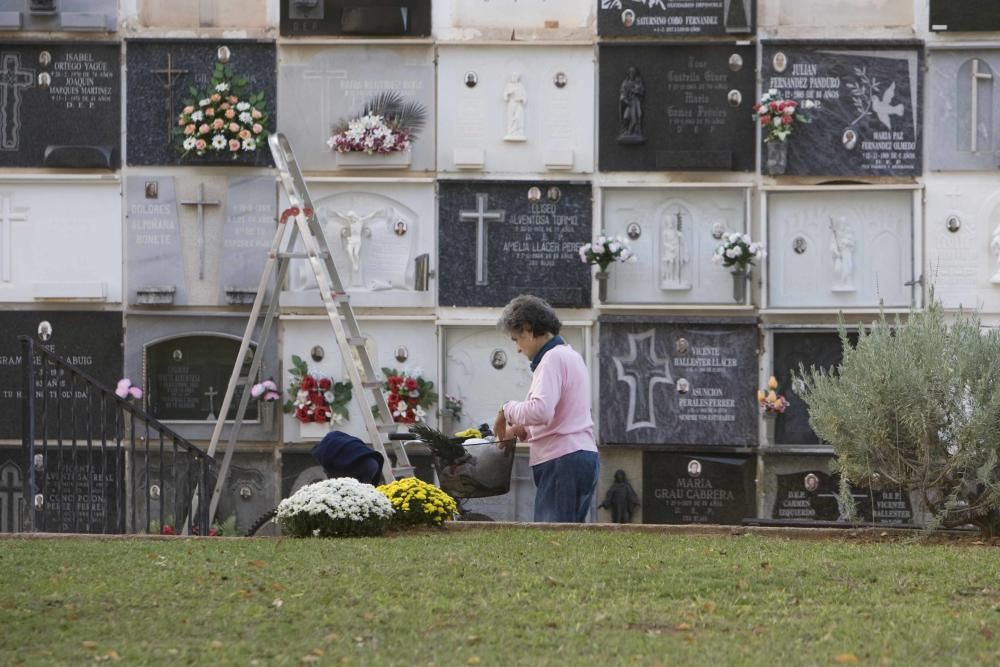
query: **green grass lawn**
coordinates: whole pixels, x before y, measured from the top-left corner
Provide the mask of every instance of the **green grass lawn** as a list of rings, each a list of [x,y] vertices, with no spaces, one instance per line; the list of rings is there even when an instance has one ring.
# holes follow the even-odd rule
[[[517,665],[913,665],[1000,664],[1000,551],[991,547],[833,541],[797,541],[752,535],[711,537],[632,532],[556,531],[512,527],[493,530],[439,530],[374,539],[0,539],[0,665],[80,664],[101,661],[141,664],[274,665],[282,664]]]

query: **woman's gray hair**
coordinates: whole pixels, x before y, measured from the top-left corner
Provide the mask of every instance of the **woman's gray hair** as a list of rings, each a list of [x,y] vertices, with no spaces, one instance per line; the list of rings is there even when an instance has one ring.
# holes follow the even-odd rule
[[[529,331],[538,337],[548,333],[558,335],[561,328],[561,323],[552,307],[544,300],[538,297],[530,295],[520,295],[511,300],[504,309],[497,324],[498,328],[505,333],[517,333],[523,331]]]

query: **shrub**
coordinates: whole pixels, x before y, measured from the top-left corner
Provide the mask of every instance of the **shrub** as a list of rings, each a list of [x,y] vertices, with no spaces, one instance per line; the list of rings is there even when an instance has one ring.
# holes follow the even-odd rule
[[[361,483],[352,478],[335,478],[304,486],[291,496],[281,501],[277,509],[276,518],[283,531],[287,534],[298,537],[372,536],[384,533],[393,514],[393,509],[387,498],[371,485]]]
[[[872,488],[897,488],[917,492],[934,516],[931,526],[954,527],[973,523],[986,535],[997,534],[1000,494],[1000,332],[983,330],[977,317],[959,312],[949,326],[941,304],[934,302],[932,290],[929,309],[910,313],[905,323],[897,316],[890,322],[883,313],[868,330],[861,331],[855,348],[849,344],[843,320],[839,328],[844,361],[834,370],[798,369],[805,386],[800,393],[809,409],[810,423],[817,435],[832,445],[838,458],[835,464],[842,477],[842,490],[849,483]]]
[[[393,521],[397,526],[440,525],[445,521],[453,519],[458,511],[457,502],[449,495],[440,489],[417,478],[411,477],[397,480],[389,484],[377,488],[389,500],[395,513]]]

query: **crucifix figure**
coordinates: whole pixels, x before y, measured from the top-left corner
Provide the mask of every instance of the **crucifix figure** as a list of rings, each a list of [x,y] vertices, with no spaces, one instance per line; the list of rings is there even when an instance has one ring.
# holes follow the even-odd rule
[[[161,80],[166,93],[166,117],[167,121],[166,126],[165,142],[168,146],[172,143],[173,131],[176,121],[173,97],[174,87],[174,83],[180,79],[185,74],[189,73],[189,70],[173,69],[172,64],[172,54],[167,52],[167,63],[165,69],[151,70],[151,72]]]
[[[21,69],[20,53],[3,53],[0,65],[0,134],[0,150],[11,151],[19,149],[21,121],[20,112],[21,100],[21,88],[32,88],[34,81],[34,69]]]
[[[216,206],[220,205],[220,201],[210,201],[205,199],[205,186],[202,182],[199,186],[199,196],[197,200],[179,202],[183,205],[188,205],[197,206],[197,219],[200,230],[200,239],[199,254],[200,258],[199,269],[199,280],[204,280],[205,256],[205,231],[204,210],[206,206]]]
[[[505,211],[488,211],[488,195],[483,193],[476,193],[477,207],[475,211],[460,211],[460,220],[464,222],[472,221],[477,223],[476,240],[476,286],[488,285],[487,266],[487,222],[503,222],[505,218]]]
[[[214,390],[214,386],[210,385],[208,389],[204,394],[208,397],[209,401],[210,412],[208,416],[206,417],[206,421],[213,421],[217,419],[217,418],[214,412],[214,397],[218,395],[218,392]]]
[[[377,216],[387,213],[386,209],[378,209],[366,215],[360,215],[353,210],[349,210],[345,212],[331,211],[333,215],[344,221],[341,233],[352,267],[354,275],[357,278],[361,267],[361,251],[363,238],[370,238],[372,233],[366,223]]]
[[[674,384],[669,367],[669,358],[664,359],[657,356],[655,348],[655,328],[639,334],[629,333],[629,354],[625,357],[612,357],[617,373],[617,380],[626,383],[629,389],[628,409],[626,431],[630,431],[641,427],[656,428],[653,395],[655,384]],[[648,350],[640,350],[640,343],[648,340]]]
[[[988,72],[980,72],[979,69],[980,60],[975,57],[972,61],[971,77],[972,75],[970,112],[971,116],[970,129],[970,152],[977,153],[978,145],[977,137],[978,133],[978,85],[980,80],[992,80],[992,74]]]
[[[26,208],[12,208],[12,197],[4,196],[0,208],[0,239],[2,254],[0,258],[0,282],[10,282],[12,278],[12,260],[13,256],[12,247],[13,232],[12,227],[14,222],[27,222]]]

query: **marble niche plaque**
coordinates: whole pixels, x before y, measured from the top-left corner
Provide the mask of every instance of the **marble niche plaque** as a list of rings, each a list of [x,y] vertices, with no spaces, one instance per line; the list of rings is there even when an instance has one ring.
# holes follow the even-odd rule
[[[934,173],[927,175],[924,235],[926,247],[926,265],[924,271],[928,284],[934,284],[935,296],[946,308],[960,308],[991,313],[1000,313],[1000,188],[993,174],[954,174]]]
[[[120,215],[121,187],[118,182],[70,181],[55,183],[0,182],[0,300],[8,302],[69,301],[97,301],[120,303],[122,299],[121,248],[122,235]]]
[[[684,445],[754,447],[758,444],[757,431],[758,408],[755,399],[757,376],[757,334],[755,318],[680,318],[621,316],[601,316],[600,321],[600,440],[601,444]]]
[[[842,190],[838,191],[767,192],[768,308],[850,308],[909,307],[914,297],[915,263],[913,231],[914,211],[912,190],[871,191]]]
[[[310,187],[312,199],[323,223],[326,239],[339,274],[355,306],[398,307],[433,307],[436,284],[428,272],[437,270],[429,263],[435,249],[434,206],[434,186],[427,184],[399,183],[387,184],[369,183],[362,185],[317,183]],[[306,260],[292,259],[286,288],[281,295],[281,306],[322,306],[313,270]],[[300,238],[297,244],[299,250],[305,250]]]
[[[0,30],[9,31],[52,32],[62,31],[69,32],[116,32],[118,23],[118,0],[27,0],[0,0]]]
[[[247,323],[246,318],[209,315],[193,317],[180,313],[149,314],[129,313],[125,347],[125,372],[127,377],[142,378],[141,385],[145,389],[144,404],[151,415],[169,424],[172,429],[192,441],[209,440],[214,429]],[[258,377],[246,377],[253,357],[248,355],[227,418],[222,437],[226,439],[242,392],[261,379],[278,377],[277,334],[273,327],[266,346],[259,350],[259,326],[250,341],[252,355],[264,354]],[[240,441],[268,441],[274,439],[274,430],[266,428],[260,421],[257,401],[250,399],[239,435]]]
[[[933,32],[959,32],[992,31],[1000,30],[1000,6],[995,1],[973,0],[929,0],[929,29]]]
[[[598,34],[602,36],[625,37],[695,37],[754,33],[756,21],[756,0],[708,0],[695,3],[688,0],[598,0]]]
[[[729,271],[710,261],[724,234],[746,232],[747,190],[743,188],[663,188],[608,188],[602,191],[603,225],[608,234],[626,239],[637,258],[636,263],[616,263],[609,270],[608,296],[611,303],[650,303],[733,304],[733,286]]]
[[[995,111],[1000,105],[1000,50],[935,50],[928,52],[929,83],[929,116],[928,139],[930,147],[928,158],[929,167],[933,170],[994,170],[1000,167],[1000,112]]]
[[[740,524],[744,518],[756,516],[755,489],[756,459],[746,456],[727,456],[645,451],[643,455],[642,504],[643,523],[656,524],[684,524],[699,523],[722,524]]]
[[[303,171],[391,170],[434,171],[435,122],[434,111],[434,52],[432,47],[420,45],[338,46],[333,47],[285,45],[278,72],[283,130]],[[420,104],[426,112],[426,121],[407,151],[369,155],[357,152],[337,153],[326,144],[338,126],[360,116],[373,97],[387,91],[397,92],[403,102]]]
[[[439,266],[439,304],[459,306],[503,306],[517,294],[530,293],[545,299],[554,307],[589,307],[590,301],[591,269],[580,261],[577,249],[591,238],[592,199],[590,186],[549,181],[509,183],[487,182],[443,182],[439,183],[439,231],[442,252],[447,261]]]
[[[783,461],[774,468],[768,467],[765,477],[764,504],[769,510],[770,519],[793,523],[804,522],[849,522],[847,508],[839,495],[840,481],[838,474],[828,472],[820,460],[796,457],[789,461]],[[914,510],[908,492],[896,489],[867,489],[852,487],[851,494],[856,510],[856,522],[887,526],[914,524]]]
[[[25,335],[33,337],[35,346],[43,346],[67,360],[107,387],[113,388],[122,375],[122,314],[117,312],[37,311],[5,311],[0,320],[0,438],[20,438],[22,434],[22,351],[18,336]],[[40,355],[35,359],[40,371],[36,379],[36,408],[40,411],[44,401],[49,406],[47,427],[50,441],[59,431],[58,415],[52,407],[59,401],[66,415],[74,409],[79,416],[91,410],[89,394],[80,382],[74,385],[70,375],[48,364],[41,368],[42,359]],[[72,429],[64,416],[61,428],[62,437],[85,437],[87,429],[83,420],[79,418],[76,429]],[[36,435],[41,438],[41,412],[36,418]],[[38,334],[47,328],[50,332],[45,340]],[[99,422],[91,435],[99,436]]]
[[[434,383],[434,391],[443,396],[437,374],[438,364],[436,329],[433,321],[426,318],[389,320],[357,317],[361,335],[367,337],[367,348],[372,362],[379,371],[384,368],[411,371]],[[286,370],[292,368],[292,355],[298,356],[308,364],[310,370],[338,382],[349,380],[348,372],[329,320],[324,316],[283,321],[281,325],[282,356],[285,373],[280,380],[284,400],[290,399],[287,390],[292,378]],[[373,400],[370,391],[355,386],[352,390],[352,401],[347,406],[350,418],[343,423],[329,424],[302,424],[291,413],[284,416],[284,442],[292,442],[321,439],[329,430],[341,430],[368,442],[369,437],[360,410],[359,397],[364,392],[369,403]],[[438,404],[423,408],[427,411],[427,423],[436,427]],[[359,363],[354,354],[350,363]],[[384,380],[384,375],[380,373],[378,380]]]
[[[0,112],[0,167],[46,167],[76,169],[116,169],[121,162],[121,86],[120,45],[103,43],[48,43],[6,43],[0,53],[0,90],[3,94]]]
[[[808,112],[812,123],[797,123],[790,140],[784,143],[787,153],[787,165],[784,171],[770,171],[771,175],[830,176],[875,176],[916,177],[922,173],[922,83],[923,51],[921,42],[769,42],[763,42],[762,89],[777,89],[779,97],[803,103],[807,100],[819,101],[822,106]],[[765,143],[763,151],[781,148],[778,141],[771,147]],[[761,163],[768,172],[764,155]]]
[[[381,0],[375,3],[368,0],[280,0],[280,31],[283,36],[294,37],[319,36],[396,37],[424,37],[431,35],[431,0]]]
[[[247,305],[253,302],[277,225],[277,193],[274,178],[261,176],[235,177],[205,176],[195,178],[154,175],[129,175],[126,180],[127,207],[126,226],[126,266],[129,304],[138,306]]]
[[[511,40],[512,31],[516,40],[559,39],[579,37],[593,38],[594,13],[591,0],[546,0],[542,2],[526,3],[520,0],[434,0],[434,34],[440,40],[460,41],[468,38],[470,29],[476,29],[476,36],[481,38]]]
[[[266,142],[261,141],[255,151],[241,151],[236,158],[208,151],[201,158],[193,153],[185,157],[176,133],[179,114],[186,104],[197,103],[194,96],[202,94],[210,87],[213,71],[222,54],[234,75],[247,78],[245,95],[263,94],[267,116],[264,130],[273,131],[277,127],[276,56],[274,43],[244,40],[165,40],[129,39],[127,45],[127,165],[181,165],[270,166],[272,162]]]
[[[483,171],[492,173],[557,172],[589,173],[593,171],[594,155],[593,141],[594,55],[591,47],[571,46],[524,47],[515,52],[505,47],[461,46],[441,45],[439,49],[438,80],[438,168],[444,172]]]
[[[799,364],[803,365],[807,374],[812,367],[829,370],[837,367],[842,361],[843,351],[838,333],[834,331],[776,331],[772,333],[773,374],[779,382],[779,392],[790,402],[785,412],[777,417],[775,423],[775,445],[812,445],[822,443],[809,425],[808,407],[799,395],[801,389]],[[852,344],[857,341],[857,334],[849,331],[848,336]]]
[[[599,139],[601,171],[679,171],[692,170],[751,171],[755,168],[754,125],[749,120],[755,96],[754,46],[722,43],[706,45],[642,45],[602,43],[599,48]]]

